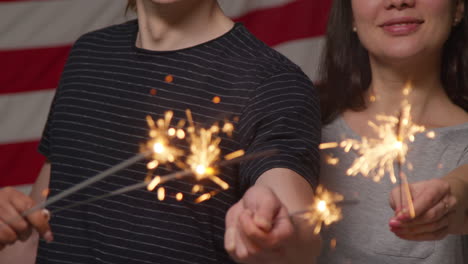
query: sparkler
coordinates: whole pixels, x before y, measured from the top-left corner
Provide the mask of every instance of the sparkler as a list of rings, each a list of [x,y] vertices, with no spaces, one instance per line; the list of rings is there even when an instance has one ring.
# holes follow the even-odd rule
[[[397,179],[393,164],[397,164],[398,175],[401,180],[402,188],[405,192],[410,213],[410,216],[414,218],[415,214],[410,190],[406,175],[401,169],[404,163],[411,171],[413,167],[411,163],[406,161],[406,156],[409,149],[408,142],[413,142],[417,133],[425,132],[425,127],[413,124],[410,113],[411,111],[411,106],[405,98],[402,103],[400,112],[398,116],[377,115],[376,120],[380,122],[380,125],[368,120],[368,124],[378,137],[369,139],[362,136],[362,140],[346,139],[338,143],[336,142],[324,143],[320,145],[320,149],[342,147],[346,153],[353,149],[360,155],[346,172],[346,175],[355,176],[359,173],[366,177],[372,176],[374,181],[379,182],[387,171],[390,178],[393,183],[397,183]],[[403,96],[409,95],[411,88],[408,83],[403,90]],[[328,158],[328,162],[332,164],[332,160],[336,165],[337,160]],[[435,136],[432,131],[426,135],[431,138]]]
[[[177,128],[171,127],[170,123],[173,116],[173,111],[166,111],[163,118],[159,119],[155,122],[149,115],[146,119],[150,130],[149,131],[150,140],[140,146],[140,153],[92,177],[76,185],[69,188],[39,204],[23,212],[20,216],[25,217],[35,211],[46,207],[78,191],[111,175],[136,163],[146,158],[151,158],[147,165],[149,172],[147,178],[151,175],[152,171],[160,164],[164,164],[170,162],[175,162],[175,160],[184,154],[184,152],[170,145],[170,140],[175,137],[182,139],[185,137],[185,133],[181,128],[185,123],[180,121]],[[173,174],[179,176],[180,173]]]
[[[225,133],[231,133],[234,128],[230,122],[226,122],[221,130],[217,124],[212,125],[209,129],[202,128],[197,130],[194,124],[192,115],[190,110],[186,110],[186,114],[189,125],[187,129],[188,136],[188,140],[190,144],[190,153],[185,163],[177,163],[181,168],[191,170],[196,181],[200,181],[206,179],[210,180],[226,191],[230,186],[220,178],[215,175],[217,171],[213,165],[220,160],[221,150],[219,146],[221,139],[218,135],[221,131]],[[220,191],[211,191],[211,192],[203,194],[198,198],[197,197],[196,202],[206,201],[216,194]],[[162,182],[158,175],[149,184],[147,189],[151,191]],[[228,160],[244,155],[244,150],[240,150],[224,156]],[[202,189],[194,190],[195,193]]]
[[[336,205],[343,202],[344,197],[340,194],[334,193],[327,190],[320,184],[316,189],[314,196],[314,200],[311,206],[305,210],[290,214],[293,216],[297,216],[301,218],[311,225],[315,225],[314,234],[319,234],[324,223],[327,226],[342,219],[341,208]]]
[[[180,128],[183,124],[183,122],[179,124],[179,128],[175,128],[170,126],[173,115],[173,111],[166,111],[163,118],[159,119],[155,122],[149,115],[146,119],[150,130],[149,131],[150,140],[140,146],[140,151],[143,152],[151,149],[151,158],[152,160],[147,163],[148,173],[146,181],[150,179],[153,172],[160,164],[165,164],[169,162],[176,162],[174,161],[185,153],[181,150],[170,145],[170,140],[175,137],[182,139],[185,137],[185,132]]]
[[[128,186],[124,187],[108,193],[81,201],[73,203],[63,207],[53,210],[52,213],[56,213],[65,210],[90,203],[107,198],[126,193],[139,189],[147,187],[148,183],[146,182],[141,182]],[[273,149],[271,150],[255,153],[248,154],[243,156],[238,156],[232,159],[226,159],[212,165],[219,168],[240,163],[242,162],[256,159],[270,156],[275,154],[279,151]],[[158,180],[158,185],[177,179],[182,179],[193,175],[195,173],[191,170],[190,169],[174,172],[164,176],[157,176]],[[200,201],[195,202],[200,202],[205,201],[208,196],[211,197],[215,194],[209,193],[204,195],[203,195],[198,198]],[[44,207],[42,207],[34,209],[36,210],[40,209]],[[21,215],[24,217],[25,215]]]

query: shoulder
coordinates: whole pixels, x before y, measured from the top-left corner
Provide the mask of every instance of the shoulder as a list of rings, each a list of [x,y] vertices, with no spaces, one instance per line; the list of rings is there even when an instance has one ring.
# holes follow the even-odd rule
[[[270,47],[251,33],[246,27],[241,24],[237,23],[235,27],[225,39],[224,39],[226,47],[221,54],[224,60],[231,61],[232,63],[236,63],[240,61],[255,73],[264,79],[275,78],[293,78],[306,79],[310,82],[309,78],[305,75],[299,66],[294,63],[285,56],[271,47]]]
[[[137,29],[137,20],[131,20],[124,23],[113,25],[92,31],[86,33],[80,36],[75,43],[73,47],[89,44],[89,45],[96,44],[104,44],[111,45],[117,43],[121,43],[130,41],[133,37]]]

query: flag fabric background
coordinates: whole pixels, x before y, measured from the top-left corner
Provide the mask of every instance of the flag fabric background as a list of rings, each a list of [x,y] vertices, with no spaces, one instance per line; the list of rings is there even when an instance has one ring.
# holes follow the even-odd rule
[[[45,159],[37,151],[37,147],[55,89],[57,85],[66,59],[73,43],[79,36],[87,32],[135,18],[131,11],[125,14],[126,0],[0,0],[0,162],[0,186],[15,186],[27,193]],[[317,64],[321,54],[327,18],[331,0],[219,0],[223,10],[236,21],[240,21],[254,34],[263,41],[288,57],[302,68],[312,79],[316,79]]]

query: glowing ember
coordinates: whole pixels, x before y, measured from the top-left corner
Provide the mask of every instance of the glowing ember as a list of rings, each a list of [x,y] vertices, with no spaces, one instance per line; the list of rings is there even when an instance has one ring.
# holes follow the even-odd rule
[[[429,131],[426,135],[428,138],[433,139],[437,136],[436,135],[434,131]]]
[[[181,201],[183,198],[183,194],[179,192],[179,193],[176,194],[176,199],[177,201]]]
[[[219,96],[215,96],[214,98],[213,96],[212,102],[216,104],[220,103],[221,102],[221,98]]]
[[[164,152],[165,148],[161,143],[155,143],[153,146],[153,151],[159,154],[162,154]]]
[[[167,75],[165,78],[165,82],[170,83],[172,83],[174,79],[172,75]]]
[[[160,176],[156,176],[147,186],[147,190],[152,191],[155,189],[160,182],[161,181],[161,177]]]
[[[327,164],[333,165],[337,165],[339,162],[339,158],[335,158],[329,155],[326,155],[325,157]]]
[[[195,184],[197,185],[194,185],[192,189],[192,193],[197,193],[203,190],[203,187],[201,185]]]
[[[224,156],[225,161],[226,160],[231,160],[242,156],[246,153],[245,152],[244,150],[240,150],[233,152]]]
[[[327,208],[326,201],[321,200],[321,202],[320,200],[317,204],[317,210],[321,211],[319,212],[324,212]]]
[[[163,187],[159,187],[161,188],[158,188],[157,193],[158,200],[163,201],[165,198],[165,189]]]
[[[334,238],[332,239],[331,239],[330,243],[330,247],[333,249],[335,249],[337,244],[337,240]]]

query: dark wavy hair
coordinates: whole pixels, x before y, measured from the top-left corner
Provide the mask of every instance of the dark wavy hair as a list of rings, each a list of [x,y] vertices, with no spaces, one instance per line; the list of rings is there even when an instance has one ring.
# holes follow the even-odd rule
[[[128,0],[127,6],[126,9],[126,13],[128,10],[132,10],[135,11],[136,9],[136,0]]]
[[[327,39],[319,70],[320,77],[318,86],[321,100],[322,118],[322,123],[326,124],[332,121],[346,110],[362,111],[366,108],[365,94],[369,87],[371,80],[371,72],[368,52],[361,44],[356,33],[352,31],[353,23],[351,0],[334,0],[327,25]],[[441,69],[441,80],[445,90],[452,102],[468,111],[468,11],[468,0],[459,0],[465,3],[465,11],[461,20],[453,29],[444,46]]]

